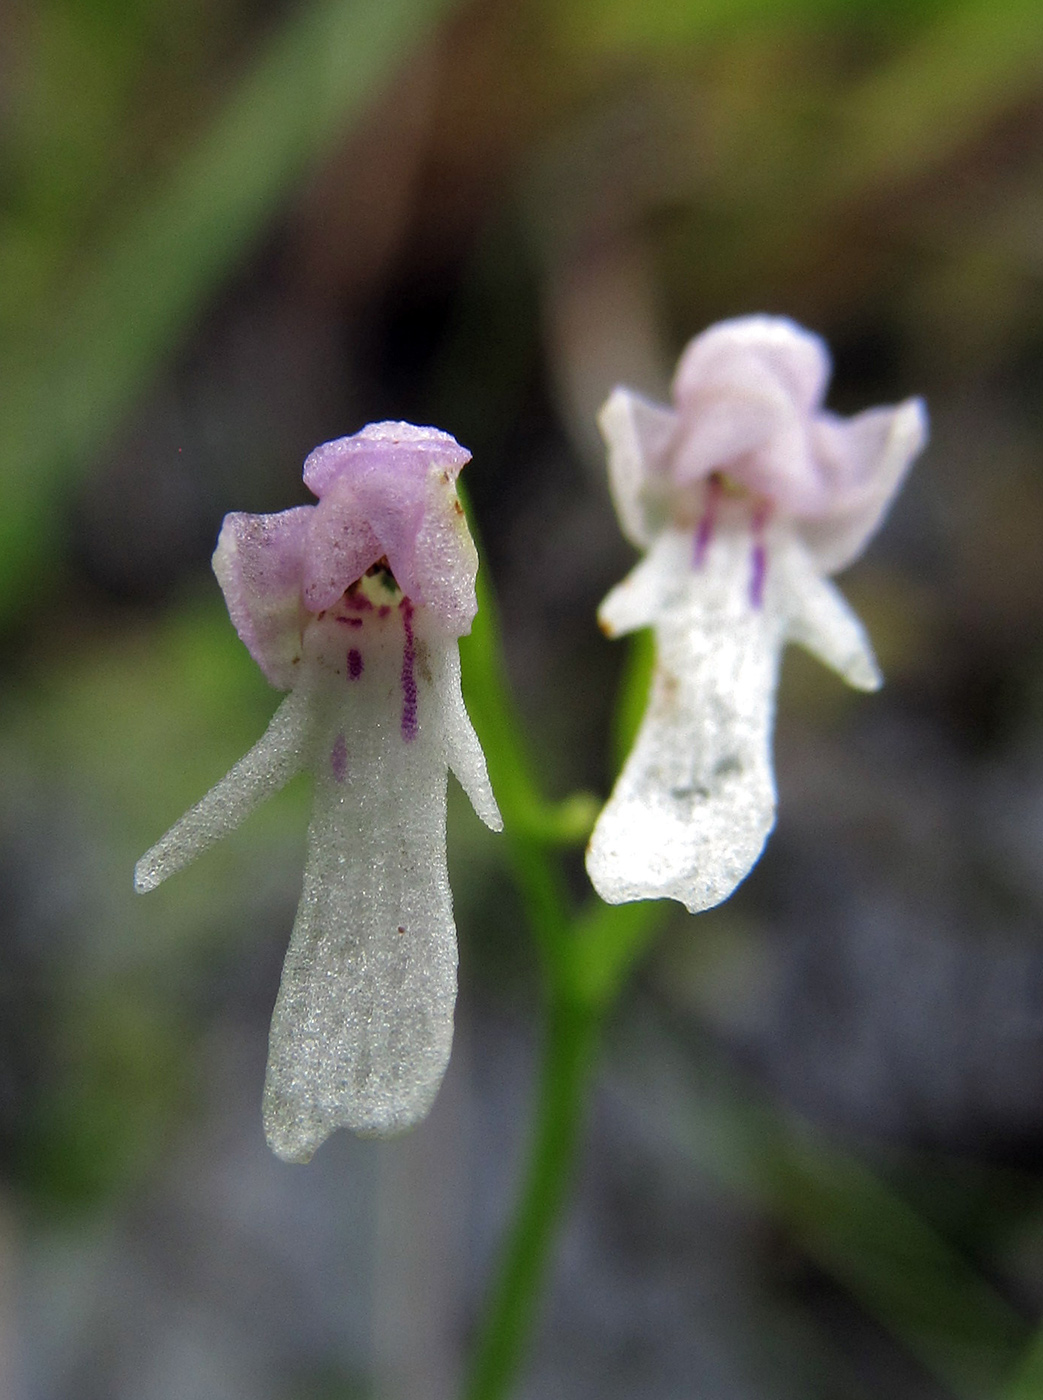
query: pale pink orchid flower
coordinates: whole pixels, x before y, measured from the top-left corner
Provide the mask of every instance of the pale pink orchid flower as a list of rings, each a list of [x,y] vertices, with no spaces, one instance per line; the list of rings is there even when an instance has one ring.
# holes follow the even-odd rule
[[[645,556],[603,602],[597,616],[611,638],[645,627],[655,628],[656,662],[648,706],[631,753],[594,828],[587,854],[587,870],[599,895],[610,903],[668,896],[696,913],[727,898],[756,862],[775,821],[776,795],[772,758],[775,699],[782,650],[788,641],[799,642],[858,690],[876,690],[882,679],[863,626],[828,577],[860,556],[928,435],[926,409],[918,398],[843,419],[821,407],[832,366],[825,341],[786,318],[757,315],[721,322],[689,342],[673,380],[671,408],[617,387],[600,412],[611,490],[623,533]]]
[[[452,768],[482,820],[497,831],[502,825],[481,749],[462,700],[458,642],[475,617],[477,556],[456,491],[455,478],[470,455],[446,432],[387,421],[316,448],[305,461],[304,480],[319,502],[271,515],[230,514],[224,520],[213,562],[232,622],[271,684],[288,692],[259,743],[137,863],[135,886],[149,891],[241,823],[257,806],[303,768],[315,775],[303,889],[274,1010],[264,1095],[264,1127],[273,1152],[287,1161],[304,1162],[336,1127],[382,1136],[407,1128],[428,1113],[451,1055],[458,952],[446,860],[446,774]]]

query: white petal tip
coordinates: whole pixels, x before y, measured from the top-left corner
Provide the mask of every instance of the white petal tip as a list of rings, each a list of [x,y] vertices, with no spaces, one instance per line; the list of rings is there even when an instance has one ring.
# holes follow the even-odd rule
[[[347,1129],[359,1137],[379,1139],[395,1136],[412,1128],[425,1118],[431,1107],[430,1098],[419,1105],[414,1102],[406,1105],[392,1102],[373,1104],[352,1103],[332,1112],[300,1107],[280,1100],[270,1090],[265,1097],[263,1120],[266,1139],[273,1154],[283,1161],[292,1164],[307,1164],[330,1135],[339,1128]]]
[[[285,1140],[280,1137],[274,1137],[270,1132],[266,1132],[266,1139],[273,1154],[283,1162],[292,1165],[306,1165],[310,1162],[315,1151],[322,1142],[309,1143]]]
[[[749,872],[752,865],[737,878],[694,875],[662,885],[650,879],[630,879],[593,873],[588,860],[588,873],[595,891],[605,903],[613,905],[657,899],[671,899],[683,905],[689,913],[696,914],[716,907],[729,897]]]
[[[756,864],[773,824],[773,807],[754,827],[725,834],[725,830],[699,835],[692,829],[669,832],[652,818],[640,834],[631,829],[632,841],[622,842],[612,838],[623,834],[615,822],[596,827],[587,851],[586,868],[595,891],[609,905],[643,900],[669,898],[678,901],[692,914],[713,908],[728,898]],[[605,827],[617,826],[615,833]]]
[[[615,640],[622,634],[616,626],[611,615],[602,607],[598,609],[597,617],[598,627],[604,636],[611,640]]]
[[[137,893],[146,893],[157,887],[162,881],[163,876],[149,860],[147,856],[141,859],[134,868],[134,888]]]
[[[914,456],[921,451],[927,442],[929,434],[929,418],[925,402],[922,398],[916,397],[905,401],[899,405],[895,413],[893,432],[895,436],[900,436],[907,450]]]
[[[858,689],[867,692],[875,692],[882,688],[885,679],[876,664],[872,665],[867,664],[863,667],[854,668],[850,674],[851,683]]]

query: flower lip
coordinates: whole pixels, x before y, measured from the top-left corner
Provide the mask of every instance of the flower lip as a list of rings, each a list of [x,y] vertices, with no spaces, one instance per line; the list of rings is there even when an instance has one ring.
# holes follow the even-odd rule
[[[337,482],[343,478],[354,480],[385,472],[407,489],[410,484],[419,484],[433,471],[443,471],[453,481],[472,454],[451,435],[438,429],[396,421],[383,421],[367,425],[357,433],[321,444],[310,453],[304,462],[303,479],[309,489],[320,498]]]

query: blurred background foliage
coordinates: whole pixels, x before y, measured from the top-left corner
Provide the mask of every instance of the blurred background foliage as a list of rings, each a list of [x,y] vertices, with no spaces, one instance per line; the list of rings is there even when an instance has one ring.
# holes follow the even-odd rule
[[[1043,980],[1043,9],[1036,0],[200,0],[15,0],[0,11],[0,1058],[0,1393],[36,1397],[279,1400],[452,1395],[515,1184],[531,1090],[534,956],[496,844],[454,799],[451,856],[462,947],[460,1033],[452,1071],[431,1123],[397,1144],[332,1141],[305,1173],[268,1158],[258,1118],[265,1031],[299,883],[308,790],[296,784],[205,860],[144,902],[129,891],[133,859],[255,740],[275,702],[228,623],[207,562],[224,511],[280,509],[305,499],[299,464],[313,444],[386,416],[438,423],[475,452],[465,477],[502,617],[508,665],[548,797],[608,790],[627,718],[612,713],[626,652],[600,638],[592,611],[631,562],[608,505],[593,412],[616,381],[661,394],[683,342],[713,319],[757,309],[789,314],[827,335],[837,355],[831,405],[846,412],[920,391],[931,404],[934,438],[880,537],[842,585],[875,638],[889,686],[865,699],[796,653],[787,660],[779,709],[780,824],[759,867],[728,906],[695,920],[676,912],[614,1017],[576,1190],[523,1395],[581,1397],[1043,1397]]]

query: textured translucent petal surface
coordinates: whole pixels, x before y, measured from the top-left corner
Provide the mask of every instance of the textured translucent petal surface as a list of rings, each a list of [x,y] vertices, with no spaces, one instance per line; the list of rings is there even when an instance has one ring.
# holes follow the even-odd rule
[[[691,534],[667,530],[629,576],[608,595],[598,613],[602,627],[613,637],[651,623],[655,629],[657,657],[649,703],[633,749],[594,830],[587,852],[587,870],[598,893],[610,904],[660,896],[678,899],[694,913],[726,899],[755,863],[774,822],[775,796],[771,749],[776,685],[781,653],[787,640],[799,641],[856,688],[874,690],[882,682],[866,632],[837,589],[820,576],[803,543],[784,527],[771,530],[759,545],[748,530],[732,526],[717,531],[699,565],[694,562]]]
[[[453,481],[471,454],[449,434],[435,428],[396,421],[385,421],[368,425],[355,434],[322,444],[313,450],[305,460],[303,475],[305,483],[316,496],[322,497],[334,481],[345,477],[356,480],[375,470],[387,477],[389,468],[402,486],[408,488],[409,481],[426,478],[431,472],[446,473]]]
[[[781,573],[769,570],[762,608],[749,606],[750,540],[743,532],[727,532],[712,541],[702,570],[691,568],[691,537],[670,530],[658,540],[649,559],[639,566],[647,576],[639,591],[645,596],[648,581],[658,582],[660,593],[655,625],[657,659],[649,704],[633,749],[594,830],[587,853],[587,870],[597,891],[609,904],[659,896],[678,899],[694,912],[724,900],[753,866],[774,823],[775,793],[770,750],[779,657],[785,636],[785,596]]]
[[[449,434],[401,423],[381,423],[316,449],[306,461],[305,477],[320,503],[269,516],[228,515],[213,563],[239,634],[274,685],[292,688],[260,742],[140,860],[134,875],[137,890],[148,891],[230,830],[302,766],[316,776],[303,889],[273,1017],[264,1103],[265,1128],[274,1152],[289,1161],[307,1161],[328,1134],[341,1125],[373,1136],[398,1132],[427,1114],[451,1054],[456,986],[456,936],[446,864],[446,785],[450,764],[486,824],[502,828],[481,749],[463,704],[457,638],[469,630],[476,608],[477,558],[454,482],[469,454]]]
[[[673,397],[680,408],[693,396],[702,395],[711,386],[740,396],[751,387],[761,393],[769,378],[782,394],[807,414],[822,401],[831,371],[831,356],[824,340],[788,318],[754,314],[717,323],[693,339],[682,354],[673,383]]]
[[[355,483],[344,480],[334,482],[313,512],[300,582],[305,606],[315,614],[332,606],[350,585],[359,578],[388,551],[388,543],[379,536],[364,507]]]
[[[928,419],[925,404],[919,399],[910,399],[894,408],[876,408],[847,420],[821,414],[816,427],[818,454],[834,482],[829,510],[819,519],[801,520],[800,531],[822,573],[836,573],[857,559],[876,530],[912,464],[928,440]]]
[[[476,583],[478,556],[467,526],[465,515],[454,488],[436,474],[428,480],[425,507],[415,539],[415,552],[408,579],[401,581],[407,593],[412,585],[413,595],[453,637],[468,633],[477,610]]]
[[[678,430],[678,416],[671,410],[659,406],[624,388],[617,388],[602,407],[597,421],[607,446],[609,482],[613,500],[624,535],[639,548],[647,548],[663,521],[649,518],[648,477],[667,471],[667,455]]]
[[[309,696],[316,789],[303,891],[272,1022],[264,1111],[266,1132],[274,1152],[289,1161],[306,1161],[328,1134],[341,1125],[366,1134],[389,1134],[408,1127],[427,1113],[444,1073],[451,1046],[456,983],[456,941],[446,863],[445,821],[447,763],[463,744],[460,725],[470,726],[454,691],[446,705],[440,681],[459,664],[444,653],[456,640],[434,642],[420,630],[407,602],[317,620],[306,636],[308,674],[320,678]],[[483,763],[478,787],[481,816],[498,821]]]
[[[461,686],[461,671],[458,645],[453,642],[434,652],[432,662],[436,687],[443,710],[448,764],[470,801],[477,815],[493,831],[503,830],[503,821],[492,790],[484,754],[465,707]]]
[[[776,538],[772,555],[773,567],[779,571],[786,601],[788,639],[802,645],[856,689],[872,691],[882,686],[882,678],[868,637],[861,623],[836,587],[820,575],[806,549],[798,538]]]
[[[301,595],[301,577],[310,521],[316,508],[305,506],[266,516],[233,512],[225,517],[212,563],[236,630],[269,681],[279,689],[290,689],[296,681],[304,619]]]
[[[610,903],[667,895],[695,912],[725,899],[754,864],[774,821],[775,797],[771,750],[776,685],[781,652],[788,639],[799,642],[858,689],[873,690],[882,682],[868,637],[843,598],[822,574],[851,562],[864,546],[926,437],[926,413],[918,399],[846,420],[820,410],[830,371],[829,351],[821,339],[785,318],[754,316],[721,323],[694,339],[682,355],[673,384],[674,411],[660,410],[622,389],[614,390],[599,419],[608,448],[609,477],[624,534],[649,552],[602,604],[598,621],[611,637],[651,624],[655,629],[657,660],[648,707],[631,753],[591,836],[586,866],[597,891]]]
[[[309,726],[309,706],[302,695],[293,691],[280,705],[261,740],[139,860],[135,869],[135,889],[145,893],[191,862],[200,853],[239,826],[262,801],[283,786],[306,762]]]
[[[478,559],[455,488],[455,478],[469,455],[450,435],[401,423],[374,424],[354,436],[323,445],[307,458],[304,479],[322,496],[309,528],[302,575],[303,599],[308,609],[317,613],[333,605],[347,587],[384,556],[403,591],[454,637],[467,633],[476,611],[475,581]]]

